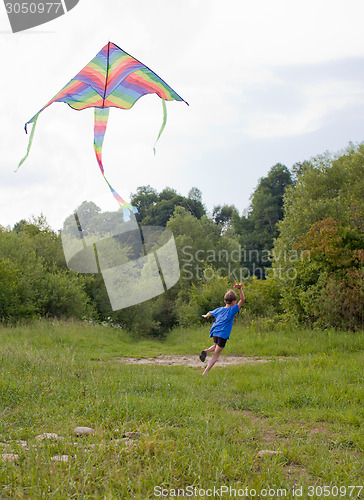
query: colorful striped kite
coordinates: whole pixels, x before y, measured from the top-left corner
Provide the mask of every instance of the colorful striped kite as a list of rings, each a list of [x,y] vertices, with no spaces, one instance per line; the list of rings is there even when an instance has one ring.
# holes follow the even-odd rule
[[[124,201],[112,187],[106,179],[102,162],[102,147],[106,130],[110,107],[115,107],[123,109],[130,109],[139,98],[146,94],[155,93],[162,99],[163,109],[163,122],[156,141],[157,142],[166,124],[166,108],[165,101],[173,100],[186,102],[167,84],[150,69],[114,44],[109,42],[72,80],[29,121],[24,125],[27,133],[27,125],[33,122],[26,155],[19,163],[18,169],[28,156],[33,139],[35,127],[39,114],[53,102],[64,102],[74,109],[79,110],[91,107],[95,107],[94,142],[95,153],[101,171],[113,195],[123,209],[124,221],[130,218],[129,212],[137,212],[136,208]]]

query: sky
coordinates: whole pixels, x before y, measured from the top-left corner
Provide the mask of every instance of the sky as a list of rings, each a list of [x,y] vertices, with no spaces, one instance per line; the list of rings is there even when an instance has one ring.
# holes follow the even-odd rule
[[[29,137],[24,133],[24,124],[88,63],[108,41],[113,42],[153,70],[189,103],[167,102],[168,120],[154,156],[153,146],[162,122],[162,105],[157,95],[144,96],[129,110],[111,109],[103,150],[103,161],[107,179],[126,201],[141,186],[150,185],[159,192],[168,185],[186,197],[193,186],[199,188],[208,212],[216,205],[234,204],[241,214],[249,205],[251,196],[260,179],[278,162],[288,167],[328,151],[336,152],[346,147],[350,141],[357,143],[364,141],[364,36],[362,26],[364,7],[362,0],[274,0],[181,0],[175,3],[168,0],[81,0],[70,12],[51,22],[16,34],[12,33],[4,6],[0,5],[1,94],[0,225],[12,227],[18,221],[43,214],[54,230],[62,229],[63,222],[84,200],[93,201],[103,210],[117,210],[118,206],[100,173],[93,149],[93,110],[76,111],[62,103],[54,103],[39,116],[30,156],[15,174],[14,170],[26,151]]]

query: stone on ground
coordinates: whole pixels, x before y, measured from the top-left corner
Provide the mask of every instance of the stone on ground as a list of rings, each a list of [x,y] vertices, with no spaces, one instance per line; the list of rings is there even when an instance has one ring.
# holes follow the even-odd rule
[[[35,437],[36,440],[38,441],[42,441],[47,439],[52,440],[63,440],[64,438],[60,436],[59,436],[55,433],[44,433]]]
[[[260,457],[274,455],[281,454],[282,452],[283,451],[266,450],[262,450],[258,452],[257,456]]]
[[[76,427],[74,430],[74,432],[77,436],[90,435],[94,434],[95,431],[92,428],[88,427]]]

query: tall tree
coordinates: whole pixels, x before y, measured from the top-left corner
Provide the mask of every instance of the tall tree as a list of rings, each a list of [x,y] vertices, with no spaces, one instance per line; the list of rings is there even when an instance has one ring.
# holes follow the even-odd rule
[[[364,165],[364,145],[355,146],[351,143],[343,153],[321,155],[311,161],[311,165],[298,178],[296,185],[287,190],[285,201],[285,217],[279,224],[280,233],[274,245],[274,272],[279,277],[283,298],[283,304],[290,318],[322,326],[336,326],[354,328],[362,326],[362,306],[364,298]]]
[[[176,243],[179,256],[180,268],[181,274],[180,285],[182,289],[188,289],[191,283],[196,283],[205,278],[209,279],[212,275],[223,276],[228,276],[231,281],[238,281],[240,277],[239,247],[238,242],[233,231],[228,231],[222,234],[219,227],[208,217],[204,216],[199,220],[182,207],[177,207],[167,226],[173,232]],[[205,271],[208,266],[209,270]]]
[[[212,218],[215,223],[221,226],[223,232],[230,227],[232,222],[233,218],[239,215],[237,208],[233,205],[228,205],[219,205],[214,207],[212,213]]]
[[[240,241],[241,245],[244,249],[242,263],[250,273],[260,278],[265,277],[265,270],[271,266],[270,260],[268,256],[273,246],[274,239],[278,236],[278,223],[283,217],[283,203],[285,191],[292,183],[291,175],[286,166],[278,163],[269,170],[267,177],[260,179],[257,187],[251,197],[251,203],[247,217],[242,216],[241,218],[233,216],[233,223],[235,230],[240,237]]]
[[[138,208],[137,221],[143,225],[166,226],[174,211],[177,206],[182,206],[194,216],[200,219],[206,212],[202,202],[202,195],[198,188],[191,189],[187,198],[177,193],[175,189],[168,187],[165,188],[159,193],[154,189],[149,186],[138,187],[136,194],[131,195],[131,203]]]
[[[141,222],[146,216],[149,208],[158,201],[158,194],[156,190],[149,185],[143,186],[138,187],[136,193],[131,195],[130,201],[132,205],[138,209],[138,212],[136,216],[138,222]]]
[[[185,201],[185,206],[196,218],[201,219],[202,216],[206,214],[206,209],[202,201],[202,192],[196,187],[192,187],[189,192],[186,200]]]

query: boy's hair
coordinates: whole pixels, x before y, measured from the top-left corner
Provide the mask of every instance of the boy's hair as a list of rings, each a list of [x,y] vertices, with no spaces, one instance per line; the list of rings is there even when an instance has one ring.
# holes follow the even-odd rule
[[[231,289],[227,291],[224,297],[224,300],[226,304],[230,304],[235,301],[237,301],[237,296],[234,290]]]

